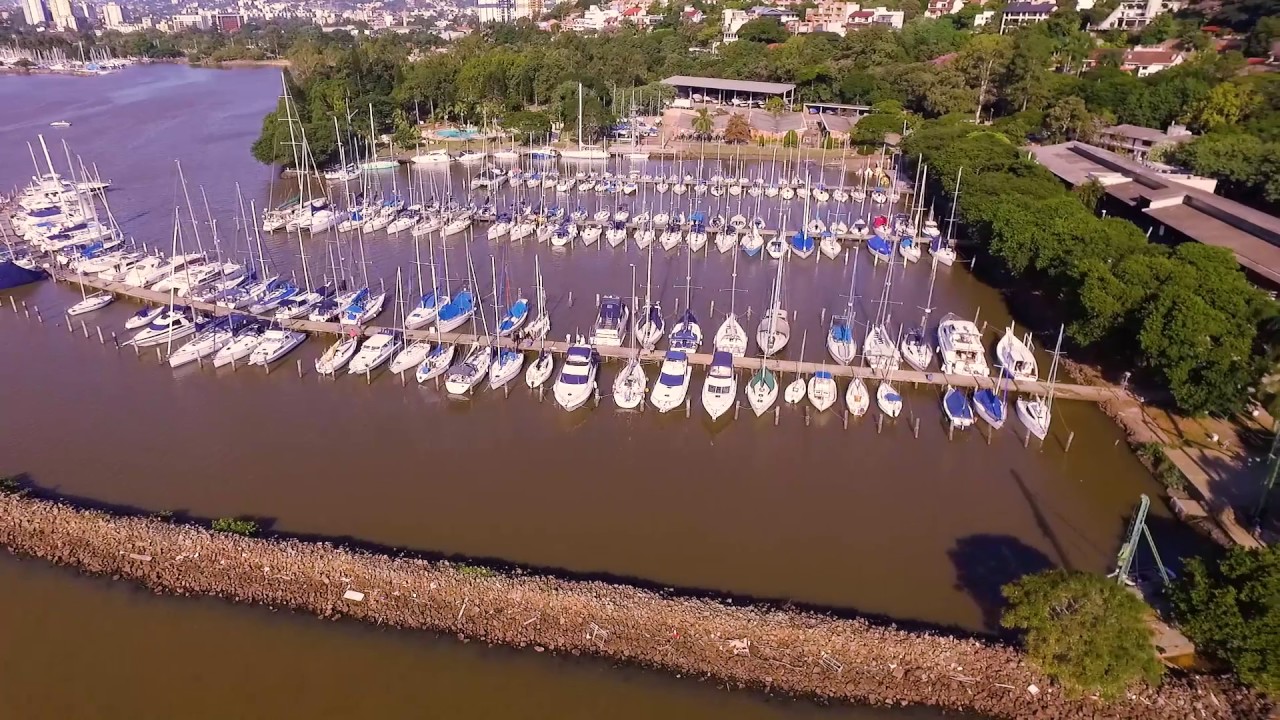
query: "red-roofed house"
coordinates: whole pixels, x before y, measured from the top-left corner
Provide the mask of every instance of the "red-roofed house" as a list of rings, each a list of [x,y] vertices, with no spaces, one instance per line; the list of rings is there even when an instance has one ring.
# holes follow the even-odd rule
[[[1180,64],[1186,59],[1186,54],[1178,50],[1158,47],[1139,47],[1125,51],[1120,60],[1120,70],[1133,73],[1139,77],[1144,77]],[[1092,52],[1087,65],[1091,66],[1097,64],[1100,58],[1115,50],[1098,49]]]

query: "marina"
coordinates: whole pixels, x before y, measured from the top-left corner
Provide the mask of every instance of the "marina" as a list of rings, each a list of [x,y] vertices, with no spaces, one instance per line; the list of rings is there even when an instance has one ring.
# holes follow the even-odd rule
[[[111,332],[127,342],[124,324],[144,303],[169,304],[170,294],[146,290],[65,322],[64,312],[84,298],[75,277],[12,289],[0,313],[0,360],[12,375],[0,428],[8,448],[3,469],[79,496],[156,512],[182,510],[208,517],[251,516],[283,532],[326,535],[681,587],[706,588],[997,633],[1000,585],[1025,572],[1056,566],[1106,572],[1137,495],[1159,491],[1091,396],[1054,405],[1049,439],[1027,446],[1016,418],[997,432],[957,432],[948,443],[940,397],[945,384],[914,387],[905,363],[892,378],[905,403],[900,418],[877,431],[874,406],[862,420],[842,427],[843,392],[859,369],[824,360],[831,313],[856,312],[853,335],[860,347],[888,266],[861,251],[850,303],[854,258],[831,260],[816,250],[810,258],[784,260],[783,296],[793,340],[765,364],[776,375],[781,422],[724,415],[616,411],[608,400],[568,413],[552,404],[550,375],[543,404],[523,378],[460,402],[409,374],[404,388],[386,364],[366,378],[321,378],[312,365],[346,328],[300,319],[282,322],[312,334],[272,369],[156,362],[156,348],[113,348]],[[708,717],[732,705],[739,717],[933,718],[923,709],[813,708],[630,671],[615,679],[610,668],[351,627],[188,600],[161,599],[4,561],[0,576],[31,591],[11,594],[2,607],[32,618],[27,644],[61,642],[110,647],[164,687],[115,676],[99,688],[126,707],[180,707],[199,684],[135,634],[161,627],[204,651],[176,651],[191,674],[236,666],[246,644],[272,639],[230,682],[239,694],[261,693],[265,707],[403,713],[426,699],[394,688],[359,709],[341,703],[329,687],[298,701],[257,683],[255,673],[300,680],[309,672],[351,692],[353,677],[330,675],[333,653],[342,653],[368,683],[400,673],[447,679],[437,701],[461,715],[511,713],[489,703],[494,674],[512,677],[560,717],[595,716],[601,707],[626,706],[621,717]],[[286,202],[298,189],[255,165],[245,149],[280,90],[275,72],[148,67],[131,71],[132,101],[115,104],[121,75],[100,78],[91,98],[81,85],[51,96],[45,113],[3,132],[4,187],[23,186],[31,173],[25,144],[54,120],[68,118],[67,142],[114,180],[109,206],[136,243],[171,251],[174,204],[183,207],[184,243],[192,240],[173,160],[182,159],[199,218],[202,186],[226,244],[238,213],[235,184],[261,208]],[[689,364],[711,361],[715,331],[732,309],[746,332],[746,355],[734,358],[741,400],[761,359],[754,339],[779,268],[772,258],[720,252],[711,238],[698,255],[653,244],[652,281],[634,228],[616,249],[604,238],[556,251],[530,234],[522,242],[490,241],[483,222],[435,243],[437,274],[458,294],[469,251],[480,282],[473,289],[493,328],[492,256],[497,259],[500,306],[530,299],[530,326],[544,306],[536,289],[541,276],[554,341],[590,332],[599,312],[595,294],[659,303],[667,328],[654,351],[641,350],[650,391],[670,333],[690,297],[706,339]],[[978,322],[988,363],[1010,318],[1004,299],[961,266],[939,269],[930,301],[925,260],[909,268],[894,264],[892,334],[931,305],[930,332],[947,313]],[[389,292],[386,310],[359,332],[397,326],[395,280],[399,269],[410,300],[418,297],[417,269],[431,282],[428,243],[416,267],[412,235],[377,232],[363,241],[372,290]],[[796,370],[832,372],[842,396],[823,414],[784,404],[782,394]],[[161,131],[143,140],[127,130],[140,119],[188,109],[213,121],[196,124],[194,140]],[[273,275],[302,278],[297,235],[264,232],[263,249]],[[1170,556],[1185,538],[1163,507],[1155,506],[1152,531]],[[625,347],[598,346],[602,394],[625,365]],[[328,246],[323,233],[302,239],[317,286]],[[82,613],[68,624],[32,611],[33,594],[53,597],[49,605]],[[1047,380],[1056,328],[1035,340],[1042,384]],[[460,199],[474,173],[436,171]],[[452,330],[463,347],[490,337],[482,325]],[[0,688],[41,687],[41,677],[25,670]],[[687,395],[700,408],[704,369],[696,366]],[[1031,395],[1044,387],[1009,382],[1009,414],[1015,393]],[[77,108],[76,102],[102,103],[101,117]],[[526,368],[534,366],[538,343],[524,350]],[[233,259],[244,265],[249,257],[241,239]]]

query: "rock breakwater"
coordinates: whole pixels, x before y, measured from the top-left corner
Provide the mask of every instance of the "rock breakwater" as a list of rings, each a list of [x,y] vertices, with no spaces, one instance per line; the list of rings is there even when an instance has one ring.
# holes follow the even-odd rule
[[[217,596],[238,602],[294,609],[330,619],[346,617],[376,624],[454,634],[460,638],[561,653],[598,656],[719,682],[730,688],[752,688],[830,700],[883,705],[922,704],[1007,718],[1263,718],[1269,709],[1257,697],[1223,680],[1180,677],[1113,702],[1069,698],[1032,668],[1016,648],[979,639],[960,638],[775,607],[747,607],[706,599],[667,595],[630,586],[515,573],[496,573],[485,568],[362,552],[324,543],[282,538],[249,538],[152,518],[112,514],[30,496],[0,494],[0,543],[14,552],[95,574],[134,581],[160,593]]]

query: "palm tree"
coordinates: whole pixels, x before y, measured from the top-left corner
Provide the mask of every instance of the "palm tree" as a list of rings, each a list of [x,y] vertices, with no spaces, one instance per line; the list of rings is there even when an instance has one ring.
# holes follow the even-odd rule
[[[695,134],[703,139],[711,136],[714,130],[714,120],[710,111],[706,108],[699,108],[692,121],[692,128]]]

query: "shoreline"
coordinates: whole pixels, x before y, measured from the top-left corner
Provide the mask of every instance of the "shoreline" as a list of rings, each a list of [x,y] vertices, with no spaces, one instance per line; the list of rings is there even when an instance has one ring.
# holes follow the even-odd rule
[[[24,493],[0,494],[0,543],[12,552],[97,575],[135,582],[159,594],[213,596],[239,603],[297,610],[328,620],[343,618],[404,629],[421,630],[541,652],[591,656],[720,681],[731,686],[814,699],[872,705],[923,705],[1013,719],[1108,716],[1118,718],[1265,718],[1270,708],[1257,696],[1225,679],[1205,677],[1168,677],[1159,688],[1142,688],[1128,697],[1106,703],[1068,697],[1031,667],[1020,650],[992,639],[963,637],[770,604],[746,604],[598,580],[566,579],[555,574],[426,559],[405,552],[378,553],[336,545],[334,541],[278,536],[254,538],[210,531],[204,524],[174,522]]]

